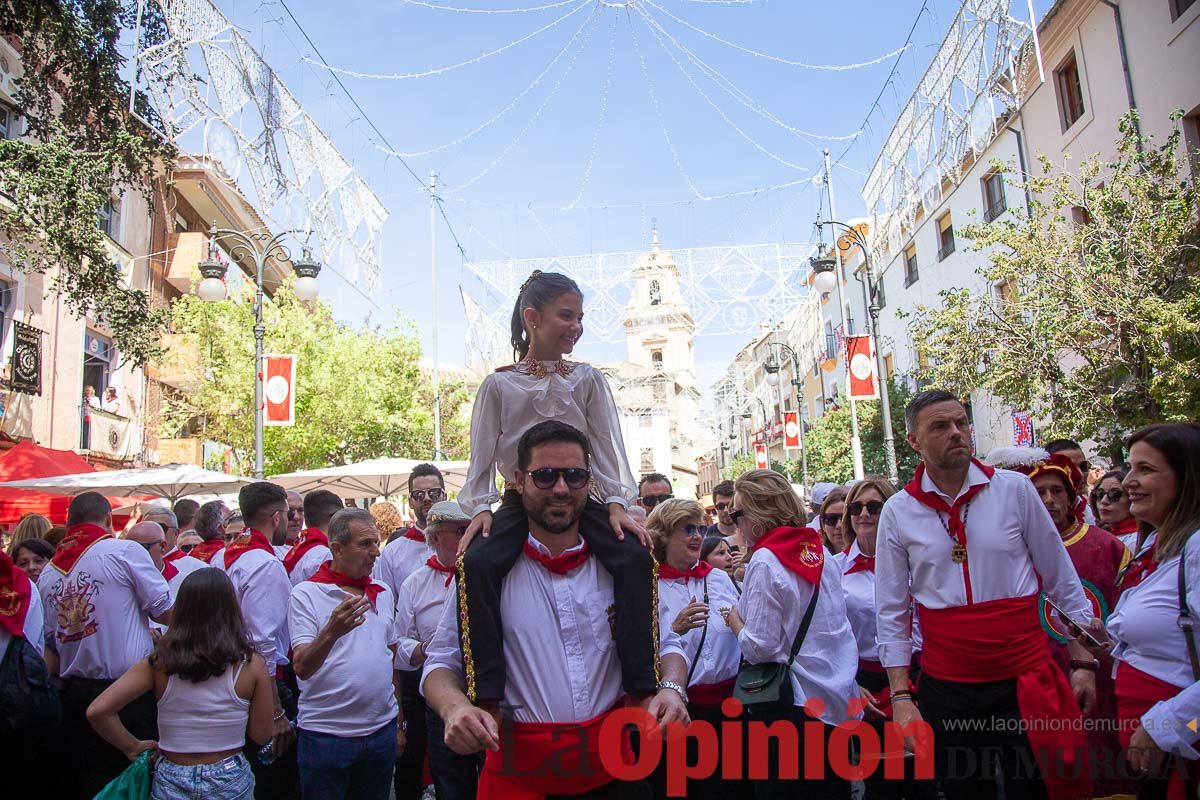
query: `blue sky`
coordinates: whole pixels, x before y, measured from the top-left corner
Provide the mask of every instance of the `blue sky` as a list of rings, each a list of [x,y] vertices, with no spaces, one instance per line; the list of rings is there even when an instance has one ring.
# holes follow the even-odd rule
[[[400,81],[341,76],[346,86],[392,146],[400,152],[420,152],[455,140],[494,117],[562,53],[538,83],[492,126],[459,146],[404,160],[419,177],[438,171],[451,224],[470,261],[633,250],[648,247],[651,222],[656,217],[663,248],[808,241],[817,212],[820,148],[839,156],[851,142],[801,138],[753,113],[724,92],[649,25],[629,2],[584,0],[529,13],[475,14],[433,9],[411,1],[289,0],[289,8],[330,65],[363,73],[417,73],[465,61],[525,37],[584,4],[578,13],[498,55],[439,75]],[[798,0],[633,0],[693,55],[788,126],[813,133],[840,137],[858,131],[881,88],[881,102],[833,175],[840,217],[847,218],[862,210],[858,190],[883,140],[959,6],[951,0],[920,0],[839,0],[825,4]],[[429,213],[427,196],[398,160],[378,150],[379,139],[325,70],[302,60],[315,54],[278,0],[217,0],[376,190],[391,212],[383,237],[382,287],[374,307],[333,275],[322,277],[322,293],[346,322],[390,322],[398,312],[414,322],[428,348],[431,333]],[[440,217],[437,224],[441,361],[462,364],[465,321],[457,289],[463,261]],[[799,68],[742,52],[688,28],[667,14],[754,51],[811,64],[840,65],[867,61],[900,48],[915,21],[911,49],[894,59],[860,69],[832,71]],[[558,0],[428,0],[429,4],[493,10],[550,5]],[[800,185],[707,202],[697,199],[799,181]],[[1014,0],[1014,16],[1026,17],[1026,2]],[[1051,0],[1035,0],[1039,17]]]

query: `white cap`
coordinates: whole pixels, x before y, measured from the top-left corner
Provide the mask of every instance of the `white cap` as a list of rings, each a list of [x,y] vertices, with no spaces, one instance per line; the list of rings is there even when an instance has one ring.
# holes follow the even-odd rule
[[[817,482],[812,489],[812,503],[818,505],[824,502],[829,493],[835,489],[839,488],[839,484],[828,482]]]

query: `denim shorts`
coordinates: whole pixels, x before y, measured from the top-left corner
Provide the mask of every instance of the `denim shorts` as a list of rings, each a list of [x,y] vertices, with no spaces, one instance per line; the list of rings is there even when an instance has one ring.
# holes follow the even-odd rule
[[[244,756],[237,754],[212,764],[186,766],[174,763],[164,757],[158,759],[155,765],[150,795],[151,800],[252,800],[254,787],[254,778],[248,762]]]

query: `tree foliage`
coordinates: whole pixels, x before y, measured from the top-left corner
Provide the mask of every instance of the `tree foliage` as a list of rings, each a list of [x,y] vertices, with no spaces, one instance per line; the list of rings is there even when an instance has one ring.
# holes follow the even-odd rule
[[[108,326],[121,353],[139,366],[154,357],[167,320],[165,312],[151,310],[147,293],[131,286],[122,271],[113,267],[113,259],[96,224],[97,212],[118,188],[142,192],[150,200],[156,170],[174,159],[175,147],[127,112],[129,87],[121,75],[126,60],[120,38],[134,26],[137,4],[132,0],[13,0],[0,4],[0,33],[19,46],[24,73],[16,82],[16,100],[25,126],[26,139],[0,141],[0,184],[13,205],[0,212],[0,247],[14,268],[35,275],[59,268],[51,289],[62,293],[75,314],[90,316]],[[143,47],[164,40],[165,28],[158,5],[146,2],[141,35]],[[144,96],[136,93],[135,105],[143,119],[155,117]]]
[[[264,446],[267,475],[388,456],[433,458],[433,387],[419,368],[420,344],[410,327],[400,323],[388,330],[357,330],[335,321],[327,304],[303,304],[294,297],[289,280],[264,307],[265,352],[297,355],[295,426],[266,428]],[[163,360],[168,367],[191,376],[196,389],[165,402],[164,429],[202,428],[204,437],[233,446],[244,475],[252,470],[254,417],[254,316],[251,304],[239,298],[209,304],[192,295],[183,295],[172,304],[172,325],[176,334]],[[443,447],[447,458],[467,458],[467,425],[459,413],[470,394],[463,385],[442,384]]]
[[[851,444],[851,414],[848,400],[843,394],[839,396],[834,407],[813,423],[806,435],[810,476],[813,482],[825,481],[842,484],[853,478],[853,458]],[[857,405],[865,475],[887,476],[882,418],[879,401],[860,401]],[[919,461],[919,455],[906,443],[903,411],[912,394],[906,385],[889,378],[888,385],[899,480],[902,485],[910,479]]]
[[[1154,421],[1200,419],[1200,285],[1197,281],[1200,205],[1200,188],[1182,159],[1178,129],[1160,147],[1138,136],[1133,114],[1122,120],[1117,158],[1110,163],[1091,157],[1074,173],[1041,157],[1043,176],[1027,180],[1033,200],[1029,217],[970,227],[965,234],[990,260],[979,272],[988,287],[1004,287],[1003,292],[974,294],[964,289],[942,292],[942,307],[918,309],[911,327],[917,346],[928,358],[932,383],[964,395],[973,389],[985,389],[1017,408],[1031,410],[1062,434],[1111,442],[1134,428]],[[1083,225],[1067,216],[1073,208],[1085,211]]]

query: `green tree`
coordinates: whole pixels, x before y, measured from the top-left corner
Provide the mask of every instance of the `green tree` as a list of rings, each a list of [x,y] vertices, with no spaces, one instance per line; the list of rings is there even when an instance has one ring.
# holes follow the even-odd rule
[[[990,290],[976,295],[964,289],[943,292],[941,307],[919,309],[910,326],[918,347],[929,358],[931,382],[961,394],[984,388],[1013,406],[1050,420],[1057,432],[1112,443],[1130,430],[1153,421],[1200,419],[1200,287],[1197,283],[1200,205],[1200,188],[1182,158],[1178,128],[1160,147],[1138,136],[1132,114],[1123,119],[1117,157],[1112,163],[1090,158],[1074,173],[1041,157],[1043,176],[1028,179],[1027,188],[1033,199],[1029,216],[967,228],[974,249],[988,252],[989,263],[978,271]],[[1086,211],[1085,225],[1067,217],[1073,207]],[[989,287],[1001,287],[998,300]]]
[[[24,76],[16,80],[16,97],[28,139],[0,141],[0,185],[7,201],[0,210],[0,249],[15,268],[34,275],[58,268],[51,289],[62,293],[73,312],[104,322],[124,356],[139,365],[155,358],[167,318],[165,311],[152,311],[146,292],[131,287],[123,273],[115,267],[96,223],[98,209],[112,197],[113,189],[141,191],[149,200],[157,170],[174,160],[175,147],[127,111],[129,87],[122,76],[128,44],[121,39],[131,33],[138,4],[133,0],[12,0],[0,4],[0,34],[19,44]],[[141,38],[143,48],[165,40],[166,33],[158,3],[145,3]],[[143,119],[156,119],[143,94],[135,93],[135,108]]]
[[[266,428],[264,444],[267,475],[388,456],[431,458],[433,454],[432,386],[419,368],[420,346],[410,325],[400,323],[389,329],[357,330],[335,321],[326,303],[304,304],[296,299],[289,280],[264,308],[267,351],[297,355],[295,426]],[[192,295],[183,295],[172,306],[172,326],[177,335],[164,358],[168,364],[193,376],[196,389],[167,402],[163,415],[167,428],[203,427],[203,436],[232,446],[242,461],[241,472],[248,473],[252,466],[254,413],[253,314],[250,304],[239,298],[209,304]],[[459,412],[469,396],[465,386],[443,383],[443,446],[448,458],[467,458],[467,425]]]
[[[848,399],[843,395],[837,399],[836,407],[815,421],[806,435],[810,477],[814,482],[823,481],[844,483],[853,478],[853,460],[851,444],[851,416]],[[879,401],[861,401],[857,405],[865,475],[887,476],[882,419]],[[902,485],[910,479],[920,458],[905,441],[903,411],[912,394],[905,384],[889,379],[888,384],[899,481]]]

